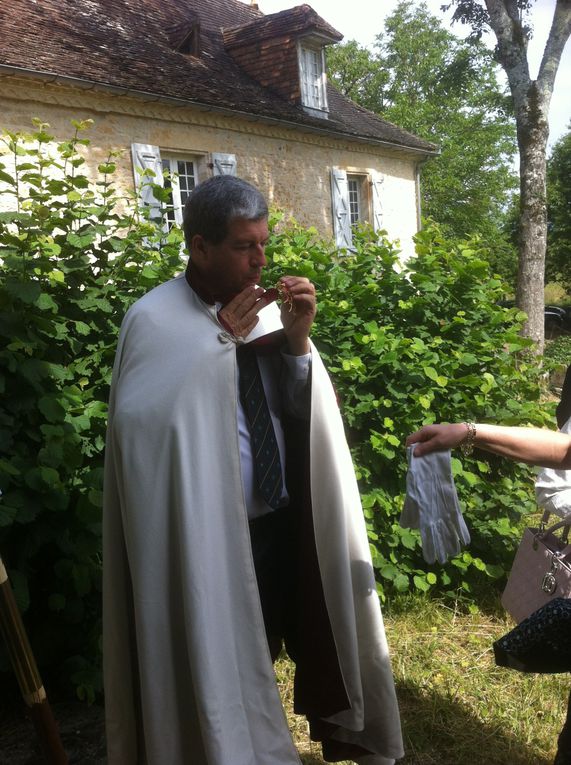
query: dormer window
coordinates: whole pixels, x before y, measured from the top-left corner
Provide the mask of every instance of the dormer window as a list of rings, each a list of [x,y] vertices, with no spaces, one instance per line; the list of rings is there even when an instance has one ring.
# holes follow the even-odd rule
[[[166,28],[166,32],[170,47],[174,50],[180,53],[196,57],[200,56],[201,50],[201,33],[200,20],[196,12],[190,10],[182,20],[171,26]]]
[[[299,63],[302,104],[308,112],[317,116],[326,117],[328,109],[326,91],[326,76],[324,52],[322,47],[308,45],[302,40],[299,44]]]
[[[179,52],[196,57],[200,56],[200,25],[197,20],[192,25],[186,36],[178,47]]]

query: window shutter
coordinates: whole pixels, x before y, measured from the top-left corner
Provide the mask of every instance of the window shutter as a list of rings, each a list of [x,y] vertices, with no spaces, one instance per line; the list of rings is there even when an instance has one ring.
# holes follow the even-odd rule
[[[143,205],[150,207],[150,215],[151,219],[160,220],[162,215],[160,202],[154,196],[151,183],[163,186],[163,174],[159,147],[154,145],[138,144],[133,143],[132,146],[132,157],[136,190]],[[143,171],[152,171],[153,175],[143,175]]]
[[[338,247],[346,249],[352,249],[352,235],[350,221],[347,174],[344,170],[337,168],[332,168],[331,173],[332,201],[333,224],[335,240]]]
[[[309,104],[309,91],[308,82],[309,76],[307,62],[306,58],[307,54],[304,48],[300,47],[299,52],[299,60],[301,84],[301,96],[302,104],[307,105]]]
[[[373,222],[373,227],[376,233],[384,229],[383,205],[382,200],[383,195],[384,177],[381,173],[373,172],[371,177],[372,185],[372,200]]]
[[[320,108],[326,111],[329,111],[328,107],[327,90],[327,72],[325,54],[325,49],[322,47],[320,55],[321,66],[320,85]]]
[[[229,175],[236,176],[237,172],[237,163],[235,154],[217,153],[211,153],[213,175]]]

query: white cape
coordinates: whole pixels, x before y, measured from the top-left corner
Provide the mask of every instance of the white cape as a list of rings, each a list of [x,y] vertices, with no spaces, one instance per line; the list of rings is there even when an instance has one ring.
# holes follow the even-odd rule
[[[123,321],[113,375],[105,469],[104,519],[104,671],[109,765],[298,765],[300,761],[288,731],[267,646],[250,545],[247,515],[242,492],[237,429],[235,346],[210,310],[180,277],[152,290],[132,307]],[[358,760],[369,765],[387,765],[403,754],[398,708],[357,484],[334,392],[317,351],[312,347],[311,450],[311,493],[315,537],[322,585],[349,707],[328,719],[339,726],[334,737],[377,753]]]

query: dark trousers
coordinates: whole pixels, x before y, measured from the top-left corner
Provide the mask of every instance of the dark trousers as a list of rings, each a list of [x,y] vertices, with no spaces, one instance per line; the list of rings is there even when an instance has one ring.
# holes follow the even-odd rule
[[[289,656],[295,661],[297,640],[297,604],[296,592],[298,585],[298,548],[299,520],[297,511],[292,506],[273,511],[249,523],[253,556],[269,648],[272,660],[276,660],[284,643]]]

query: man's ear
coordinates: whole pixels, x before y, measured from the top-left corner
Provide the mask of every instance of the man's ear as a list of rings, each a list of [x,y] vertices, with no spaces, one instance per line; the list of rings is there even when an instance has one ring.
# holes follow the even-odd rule
[[[195,234],[192,238],[191,243],[191,252],[193,260],[198,264],[204,264],[208,259],[208,245],[203,236],[199,234]]]

